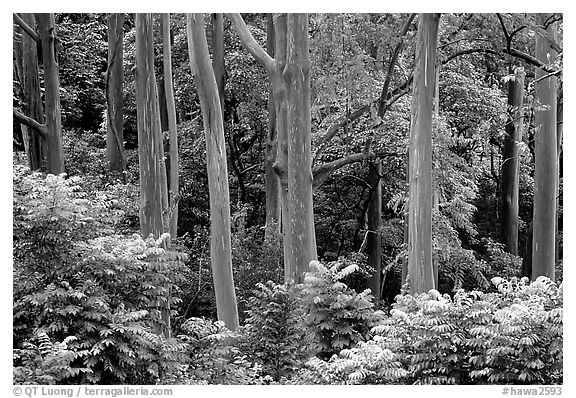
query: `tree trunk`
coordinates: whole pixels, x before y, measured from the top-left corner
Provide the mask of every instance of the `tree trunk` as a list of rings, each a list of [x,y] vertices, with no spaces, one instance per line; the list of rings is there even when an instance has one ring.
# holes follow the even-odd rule
[[[432,132],[432,113],[434,93],[436,49],[439,18],[439,14],[420,14],[416,50],[416,64],[414,74],[414,89],[412,103],[409,156],[410,167],[409,194],[408,261],[408,277],[410,281],[410,293],[420,293],[435,288],[432,258]]]
[[[286,282],[292,278],[291,273],[290,260],[291,236],[288,232],[288,221],[289,219],[288,208],[288,121],[287,86],[282,74],[286,66],[287,36],[287,18],[286,14],[280,14],[274,17],[275,35],[275,60],[269,73],[272,90],[275,109],[277,141],[276,148],[276,159],[273,165],[273,169],[277,176],[279,184],[280,197],[281,227],[283,238],[284,276]]]
[[[536,105],[535,116],[535,161],[534,184],[534,208],[533,221],[532,276],[533,280],[542,275],[554,279],[555,269],[555,236],[557,169],[557,135],[556,127],[557,109],[557,77],[548,75],[537,67],[536,76],[535,101]],[[555,60],[556,53],[551,47],[549,41],[539,35],[536,35],[536,57],[547,65]],[[556,27],[553,23],[548,29],[549,33],[554,37],[556,36]],[[545,20],[546,14],[538,14],[541,25]]]
[[[562,176],[561,168],[562,162],[562,152],[563,130],[563,90],[560,91],[557,102],[557,148],[556,146],[557,154],[557,176],[558,174],[556,190],[556,207],[557,211],[555,223],[555,264],[558,265],[562,260],[560,257],[560,242],[559,237],[560,219],[560,208],[562,204],[560,193],[560,180]]]
[[[109,14],[107,19],[108,29],[108,67],[106,76],[107,116],[106,153],[110,171],[121,173],[125,182],[126,180],[126,164],[123,141],[123,38],[124,34],[123,30],[124,16],[123,12],[118,14]]]
[[[23,32],[22,37],[22,87],[26,103],[25,114],[35,120],[40,124],[44,124],[44,116],[41,95],[39,77],[38,60],[37,45],[36,41],[27,34]],[[32,132],[27,132],[29,127],[22,125],[25,129],[23,129],[23,138],[27,152],[28,164],[31,170],[39,170],[42,168],[43,156],[43,141],[41,137]],[[25,12],[22,16],[23,21],[34,30],[36,23],[34,14]]]
[[[224,46],[223,13],[214,13],[212,16],[212,65],[216,81],[222,113],[222,119],[224,120],[225,109],[224,104],[225,94],[224,90],[225,86],[225,69]]]
[[[231,249],[231,235],[228,178],[223,120],[218,89],[213,69],[211,65],[204,28],[204,21],[203,14],[188,14],[189,24],[188,41],[192,43],[195,61],[195,80],[202,110],[204,127],[206,138],[207,164],[210,201],[211,241],[211,260],[216,299],[218,319],[223,321],[229,329],[234,330],[238,328],[239,324],[232,268]]]
[[[518,255],[518,237],[519,185],[519,169],[518,144],[522,142],[523,112],[522,108],[523,104],[524,78],[525,74],[523,68],[516,68],[514,72],[514,78],[508,82],[508,121],[506,125],[506,134],[504,139],[502,177],[502,241],[505,246],[505,250],[511,254]]]
[[[381,254],[382,256],[380,231],[381,227],[381,214],[382,200],[381,179],[382,169],[380,160],[378,159],[374,162],[369,164],[369,169],[368,182],[372,188],[372,192],[367,213],[367,244],[366,249],[368,257],[368,265],[372,267],[375,271],[370,280],[369,285],[375,298],[380,300],[381,294]]]
[[[169,133],[169,150],[168,154],[169,160],[169,213],[169,231],[172,238],[177,238],[178,208],[179,175],[178,140],[177,136],[176,113],[173,84],[171,55],[170,14],[166,13],[162,15],[163,60],[164,78],[164,83]]]
[[[266,241],[276,234],[273,228],[281,229],[280,184],[279,179],[273,168],[277,155],[277,139],[276,112],[273,87],[270,81],[268,105],[268,132],[266,140],[264,163],[265,177],[266,212],[265,227],[265,237]],[[275,57],[275,44],[274,23],[272,14],[267,14],[267,52],[271,57]]]
[[[153,25],[151,14],[143,14],[137,13],[135,17],[136,39],[136,86],[137,108],[139,162],[140,180],[140,227],[142,236],[146,238],[151,235],[156,238],[166,231],[163,221],[163,217],[166,210],[166,177],[160,120],[159,103],[154,67]],[[168,338],[170,334],[169,301],[159,303],[160,311],[163,324],[155,325],[156,333],[162,333]]]
[[[45,143],[46,153],[46,172],[52,174],[59,174],[64,172],[64,159],[62,143],[61,110],[60,106],[59,85],[59,69],[56,57],[56,50],[55,46],[56,36],[56,28],[53,13],[40,13],[36,15],[42,46],[42,52],[44,69],[45,103],[45,114],[47,131],[47,135]]]
[[[288,262],[292,279],[301,283],[304,272],[308,271],[310,261],[317,259],[313,211],[312,185],[311,130],[310,95],[310,67],[308,37],[308,14],[289,14],[287,24],[287,60],[283,75],[287,86],[288,120],[288,231],[291,243]]]
[[[136,26],[136,84],[139,158],[140,178],[140,220],[141,234],[145,238],[151,234],[157,239],[165,230],[163,223],[163,214],[165,210],[162,188],[162,174],[166,172],[164,168],[162,138],[157,87],[154,72],[154,61],[152,19],[151,14],[142,14],[138,13],[135,18]]]

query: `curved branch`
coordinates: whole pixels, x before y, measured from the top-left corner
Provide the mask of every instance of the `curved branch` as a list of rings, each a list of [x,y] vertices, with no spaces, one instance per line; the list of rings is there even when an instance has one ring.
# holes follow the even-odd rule
[[[274,60],[254,38],[243,19],[239,13],[227,13],[228,18],[231,19],[235,29],[243,45],[257,61],[261,63],[267,70],[271,70],[274,62]]]
[[[313,189],[315,189],[328,179],[333,172],[349,164],[366,160],[375,156],[373,152],[362,152],[349,155],[321,165],[313,168],[312,172],[313,178]]]
[[[534,57],[528,54],[512,48],[510,49],[504,48],[499,51],[486,48],[478,48],[474,49],[468,49],[459,51],[451,55],[441,62],[445,64],[458,57],[464,55],[475,53],[487,53],[497,55],[507,54],[523,60],[529,64],[537,67],[549,73],[558,74],[562,72],[560,68],[545,64],[541,61]]]
[[[18,14],[14,13],[13,14],[13,21],[27,33],[36,43],[40,43],[41,41],[40,35],[33,30]]]
[[[21,113],[15,109],[13,109],[13,115],[16,120],[22,124],[23,124],[30,128],[44,139],[48,138],[47,137],[47,129],[46,125],[42,124],[31,118]]]
[[[328,142],[335,137],[339,129],[354,121],[368,112],[373,104],[375,105],[379,104],[380,98],[378,98],[369,103],[362,106],[353,112],[340,118],[338,121],[331,125],[327,132],[321,139],[318,145],[319,147],[315,156],[316,158],[320,152],[320,148],[328,143]],[[388,94],[386,104],[386,109],[390,107],[394,103],[408,92],[414,76],[410,76],[404,83]]]
[[[379,100],[378,115],[381,119],[383,117],[387,109],[386,105],[386,101],[391,80],[394,68],[398,60],[399,54],[403,50],[404,44],[404,39],[414,18],[415,18],[416,14],[411,14],[406,21],[401,30],[399,36],[400,40],[395,47],[393,54],[391,58],[386,77],[381,94]]]

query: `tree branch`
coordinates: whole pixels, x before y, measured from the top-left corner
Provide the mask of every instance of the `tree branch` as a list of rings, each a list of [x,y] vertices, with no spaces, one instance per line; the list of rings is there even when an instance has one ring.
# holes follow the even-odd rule
[[[401,30],[399,37],[399,41],[395,47],[393,54],[390,61],[386,77],[381,94],[379,100],[378,115],[381,119],[383,117],[386,111],[386,101],[391,80],[394,69],[398,59],[399,55],[403,48],[404,44],[404,39],[414,18],[415,18],[416,14],[411,14],[406,21]]]
[[[362,152],[346,156],[313,168],[312,172],[313,178],[313,189],[315,189],[325,182],[332,173],[342,167],[349,164],[366,160],[375,156],[373,152]]]
[[[13,109],[13,115],[16,120],[22,124],[23,124],[30,128],[44,139],[48,138],[47,137],[47,129],[46,125],[42,124],[31,118],[21,113],[15,109]]]
[[[14,13],[13,14],[13,21],[20,27],[37,43],[41,43],[41,39],[38,33],[35,32],[18,14]]]
[[[496,13],[496,15],[501,25],[507,44],[507,48],[510,49],[511,43],[511,36],[508,32],[502,17],[500,13]]]
[[[326,133],[321,139],[318,145],[319,148],[316,152],[315,156],[317,159],[322,147],[326,145],[329,141],[335,137],[339,129],[361,117],[365,113],[370,110],[371,106],[379,104],[380,98],[377,98],[371,102],[362,106],[355,111],[342,117],[330,127]],[[414,76],[410,76],[403,84],[399,86],[389,94],[386,103],[386,109],[387,109],[400,98],[408,92]]]
[[[227,13],[228,18],[232,20],[236,31],[241,41],[244,46],[258,62],[260,62],[267,70],[271,70],[274,60],[255,39],[249,30],[243,19],[239,13]]]
[[[497,55],[507,54],[523,60],[529,64],[537,67],[549,73],[554,73],[556,74],[561,73],[561,69],[553,66],[544,64],[543,62],[534,57],[530,55],[520,51],[512,48],[509,51],[506,47],[498,51],[486,48],[477,48],[475,49],[468,49],[459,51],[451,55],[441,62],[445,64],[458,57],[464,55],[475,53],[487,53]]]

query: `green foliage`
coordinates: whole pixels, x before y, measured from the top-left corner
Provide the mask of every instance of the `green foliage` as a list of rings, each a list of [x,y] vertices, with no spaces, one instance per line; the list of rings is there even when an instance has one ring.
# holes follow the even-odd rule
[[[254,287],[262,281],[271,281],[279,283],[284,279],[282,237],[277,228],[273,228],[275,232],[268,239],[264,239],[264,230],[260,227],[246,227],[246,210],[242,209],[233,216],[233,222],[236,226],[232,233],[232,255],[235,286],[237,290],[238,311],[242,322]]]
[[[373,297],[368,289],[359,294],[340,281],[360,268],[357,264],[349,262],[336,262],[327,267],[314,260],[310,265],[311,271],[305,274],[304,281],[299,287],[299,298],[305,314],[304,324],[309,334],[313,336],[314,341],[313,345],[315,350],[323,357],[329,357],[343,349],[351,347],[359,341],[364,341],[369,338],[370,330],[384,314],[379,311],[374,311]]]
[[[522,258],[511,254],[505,251],[503,244],[496,242],[489,238],[485,238],[483,242],[487,252],[487,261],[488,275],[494,277],[499,276],[508,279],[515,277],[519,277],[522,266]]]
[[[172,381],[183,384],[263,384],[260,375],[261,368],[258,364],[250,362],[237,346],[238,334],[227,329],[221,321],[215,322],[200,318],[189,318],[182,326],[182,334],[178,335],[179,340],[186,343],[188,348],[186,352],[187,357],[179,371],[174,373]]]
[[[529,284],[527,278],[506,280],[498,277],[491,279],[498,291],[490,293],[458,291],[453,298],[433,290],[425,294],[398,296],[390,316],[373,328],[374,337],[326,361],[316,358],[308,362],[308,370],[303,373],[304,380],[337,383],[471,384],[562,384],[563,351],[562,288],[543,276]]]
[[[303,365],[303,360],[307,358],[305,334],[302,326],[304,319],[301,307],[295,298],[293,286],[281,285],[269,281],[264,284],[258,283],[253,295],[249,301],[248,317],[242,331],[243,336],[242,347],[245,352],[262,367],[262,374],[278,382],[289,379]]]
[[[181,253],[165,250],[167,236],[144,240],[139,236],[112,235],[122,214],[110,193],[96,191],[88,198],[82,179],[32,173],[22,168],[14,168],[14,347],[19,356],[15,361],[15,379],[30,382],[40,382],[39,377],[51,377],[46,382],[69,383],[154,383],[177,362],[180,349],[152,332],[160,330],[160,309],[178,304],[178,285],[182,282],[179,272],[186,257]],[[38,351],[34,345],[37,338],[57,342],[53,351]],[[34,374],[32,366],[42,371]]]

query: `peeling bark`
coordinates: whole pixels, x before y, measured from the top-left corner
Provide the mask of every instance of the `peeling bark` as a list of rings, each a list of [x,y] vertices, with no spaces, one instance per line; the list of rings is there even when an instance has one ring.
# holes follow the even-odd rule
[[[547,75],[540,69],[536,69],[535,105],[535,157],[534,190],[533,234],[532,249],[532,281],[542,275],[554,280],[555,272],[555,237],[557,169],[557,139],[556,135],[557,107],[557,78],[551,75]],[[549,41],[537,34],[536,39],[536,58],[547,64],[554,62],[556,53],[551,47]],[[556,24],[551,24],[547,30],[555,37],[556,35]],[[537,14],[540,22],[544,22],[546,14]]]
[[[506,126],[506,133],[504,141],[502,175],[502,242],[504,243],[506,251],[514,255],[518,255],[518,238],[519,186],[519,168],[518,145],[522,140],[523,116],[522,108],[523,104],[524,78],[525,74],[523,68],[517,68],[514,72],[514,78],[508,82],[508,120]]]
[[[123,141],[123,33],[124,14],[109,14],[107,22],[108,28],[108,66],[106,74],[107,119],[106,149],[106,153],[110,171],[114,171],[122,174],[124,181],[126,181],[126,164]]]
[[[42,50],[44,70],[45,106],[45,115],[47,130],[47,136],[45,141],[46,163],[46,169],[47,173],[56,174],[64,173],[64,160],[62,140],[61,112],[59,90],[59,69],[56,57],[55,41],[56,33],[56,29],[53,12],[48,14],[36,14],[39,32],[42,43]]]
[[[218,319],[223,321],[229,329],[234,330],[239,327],[238,313],[232,269],[230,211],[228,177],[223,120],[219,95],[213,68],[211,65],[204,28],[203,14],[188,14],[189,30],[188,39],[194,53],[194,64],[192,68],[195,75],[195,81],[201,105],[206,139],[207,163],[210,203],[211,247],[211,260]]]
[[[177,238],[178,211],[179,173],[179,166],[176,109],[175,105],[172,72],[170,22],[170,13],[162,15],[163,62],[164,76],[164,86],[169,136],[169,150],[168,154],[169,168],[169,194],[168,192],[169,202],[168,221],[170,234],[172,238]]]
[[[409,214],[408,237],[408,276],[410,283],[410,293],[420,293],[435,288],[432,255],[432,119],[435,85],[435,65],[438,27],[440,18],[439,14],[420,14],[416,50],[416,63],[414,75],[414,91],[412,105],[412,119],[410,131],[409,164]]]

